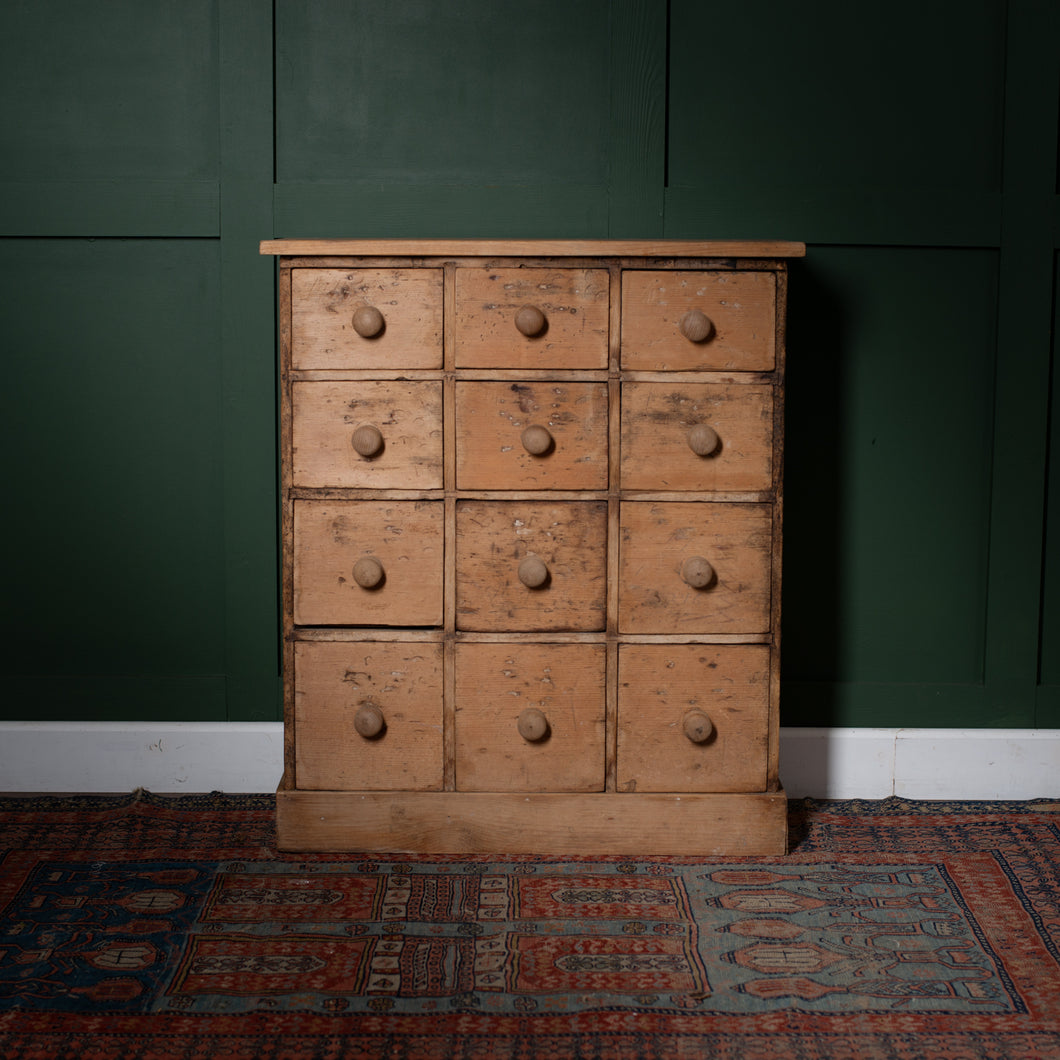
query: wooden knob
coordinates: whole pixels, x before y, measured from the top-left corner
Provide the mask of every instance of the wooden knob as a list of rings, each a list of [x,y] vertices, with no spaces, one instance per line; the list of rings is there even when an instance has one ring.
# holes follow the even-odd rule
[[[713,725],[709,717],[701,711],[693,710],[685,714],[683,721],[683,731],[686,737],[693,743],[703,743],[710,739],[714,731]]]
[[[682,565],[681,572],[682,579],[690,586],[697,589],[705,588],[713,582],[715,575],[714,569],[704,557],[694,556],[686,559]]]
[[[687,311],[679,322],[679,331],[690,341],[696,343],[702,342],[710,338],[714,331],[713,321],[700,310],[695,309]]]
[[[525,450],[532,455],[538,456],[547,454],[555,446],[553,437],[547,428],[541,425],[534,424],[525,428],[521,435],[521,441]]]
[[[534,337],[540,334],[544,330],[546,323],[546,317],[541,309],[533,305],[525,305],[517,311],[515,318],[515,326],[519,332],[528,337]]]
[[[517,723],[518,730],[523,739],[529,742],[537,742],[543,739],[549,734],[550,728],[547,718],[542,711],[536,708],[528,708],[520,713]]]
[[[549,572],[545,563],[537,555],[528,555],[520,563],[518,569],[519,580],[527,587],[533,589],[542,587],[549,580]]]
[[[366,739],[372,739],[378,737],[385,729],[385,718],[380,708],[373,704],[364,704],[357,711],[354,718],[354,727],[358,734]]]
[[[702,457],[710,455],[716,451],[720,441],[719,437],[714,429],[706,424],[697,424],[689,431],[687,439],[690,449],[697,455]]]
[[[353,567],[353,576],[356,583],[364,589],[374,589],[380,586],[384,579],[384,570],[382,565],[375,557],[367,556],[358,560]]]
[[[377,336],[384,330],[385,322],[382,312],[377,308],[369,305],[362,305],[355,310],[353,316],[353,328],[362,338],[372,338]]]
[[[366,458],[371,458],[379,454],[383,448],[384,440],[382,433],[375,425],[365,424],[356,428],[352,436],[352,445],[356,452]]]

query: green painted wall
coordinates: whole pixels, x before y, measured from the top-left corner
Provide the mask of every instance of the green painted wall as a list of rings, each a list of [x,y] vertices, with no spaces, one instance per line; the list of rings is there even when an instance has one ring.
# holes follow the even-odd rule
[[[1060,727],[1060,430],[1049,428],[1060,390],[1052,369],[1060,223],[1057,177],[1060,13],[1053,2],[978,0],[722,4],[705,0],[534,0],[515,9],[491,0],[313,0],[104,0],[12,0],[0,7],[0,221],[4,384],[0,422],[7,465],[3,526],[5,719],[273,720],[279,717],[273,262],[257,255],[258,240],[275,236],[471,236],[792,238],[810,245],[792,271],[789,348],[784,724]]]

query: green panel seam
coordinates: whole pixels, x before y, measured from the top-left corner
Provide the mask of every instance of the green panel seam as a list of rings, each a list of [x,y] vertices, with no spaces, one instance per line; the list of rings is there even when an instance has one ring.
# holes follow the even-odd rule
[[[225,557],[225,648],[228,721],[277,720],[280,716],[276,439],[276,396],[274,264],[257,253],[259,240],[271,237],[274,166],[274,31],[272,6],[249,0],[219,0],[220,121],[220,255]]]
[[[608,235],[613,238],[646,238],[662,236],[664,230],[666,126],[667,34],[666,5],[648,0],[614,0],[611,6],[611,58],[610,193]]]
[[[219,235],[219,190],[217,181],[152,181],[115,179],[108,181],[0,182],[0,238],[20,237],[215,238]]]
[[[1054,3],[1026,3],[1007,7],[1002,234],[1000,253],[987,612],[984,670],[989,702],[1001,714],[1015,701],[1023,703],[1022,725],[1034,726],[1039,657],[1048,427],[1048,405],[1053,299],[1053,208],[1056,196],[1057,85],[1060,81],[1060,60],[1054,44],[1060,36],[1060,20]]]

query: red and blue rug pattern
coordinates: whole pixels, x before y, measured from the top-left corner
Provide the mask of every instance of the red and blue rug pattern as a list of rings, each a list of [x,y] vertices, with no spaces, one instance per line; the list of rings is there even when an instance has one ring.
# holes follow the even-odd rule
[[[1055,803],[998,804],[877,802],[792,803],[790,855],[706,863],[692,858],[610,858],[282,855],[276,852],[270,796],[155,797],[142,793],[124,798],[0,799],[0,1057],[168,1058],[180,1056],[481,1058],[771,1057],[1016,1058],[1060,1058],[1060,806]]]

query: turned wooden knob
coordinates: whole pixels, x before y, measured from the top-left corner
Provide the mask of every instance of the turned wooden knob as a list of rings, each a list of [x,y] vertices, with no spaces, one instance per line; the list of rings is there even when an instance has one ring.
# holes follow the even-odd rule
[[[528,708],[519,715],[517,723],[518,730],[523,739],[529,742],[537,742],[545,738],[549,732],[549,724],[547,718],[543,712],[536,708]]]
[[[365,556],[356,562],[353,569],[353,576],[356,583],[364,589],[374,589],[382,584],[384,577],[384,570],[382,564],[375,557]]]
[[[521,441],[525,450],[532,455],[538,456],[547,454],[553,448],[554,442],[553,437],[547,428],[541,425],[534,424],[525,428],[521,435]]]
[[[693,743],[703,743],[709,740],[714,730],[711,720],[704,712],[693,710],[685,714],[683,721],[683,731],[686,737]]]
[[[549,577],[549,572],[545,562],[535,555],[529,555],[520,562],[518,569],[519,580],[527,587],[533,589],[542,587],[547,581]]]
[[[532,305],[525,305],[517,311],[515,318],[515,325],[518,331],[527,337],[534,337],[540,334],[544,330],[546,323],[546,316],[539,307]]]
[[[697,424],[689,431],[687,439],[690,449],[697,455],[702,457],[712,454],[718,447],[720,440],[715,430],[707,424]]]
[[[380,735],[385,728],[385,718],[380,708],[373,704],[364,704],[357,711],[354,718],[354,727],[359,735],[367,739],[372,739]]]
[[[689,586],[698,589],[706,588],[714,580],[715,574],[713,567],[706,559],[700,556],[694,556],[686,559],[681,568],[681,577]]]
[[[352,436],[352,445],[356,452],[366,458],[371,458],[377,455],[383,449],[384,439],[382,433],[375,425],[365,424],[356,428]]]
[[[362,338],[372,338],[378,336],[382,331],[385,325],[385,321],[382,313],[378,308],[368,305],[362,305],[355,310],[353,316],[353,328]]]
[[[679,323],[679,331],[690,341],[696,343],[705,341],[713,334],[714,328],[713,322],[701,310],[693,309],[685,313]]]

